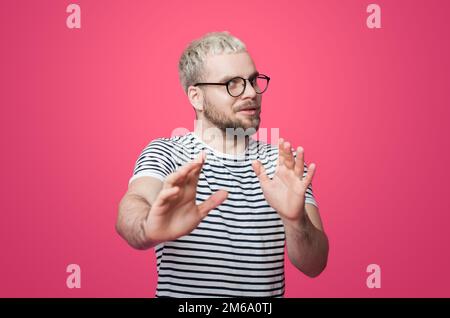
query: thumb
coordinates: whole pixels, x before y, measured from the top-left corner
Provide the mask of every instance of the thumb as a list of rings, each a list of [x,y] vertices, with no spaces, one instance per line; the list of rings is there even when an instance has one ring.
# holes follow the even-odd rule
[[[252,163],[252,167],[260,182],[261,183],[266,183],[270,181],[270,179],[267,175],[264,167],[259,160],[254,160]]]
[[[228,195],[228,192],[224,190],[218,190],[218,191],[211,195],[207,200],[202,203],[198,205],[198,211],[202,218],[206,216],[210,210],[214,209],[215,208],[220,205],[223,201],[225,201]]]

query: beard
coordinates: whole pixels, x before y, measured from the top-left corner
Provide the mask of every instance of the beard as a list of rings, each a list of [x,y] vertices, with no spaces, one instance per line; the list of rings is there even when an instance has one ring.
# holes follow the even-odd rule
[[[209,121],[215,126],[222,131],[225,132],[229,129],[237,130],[238,129],[243,129],[244,131],[248,129],[254,129],[255,133],[259,128],[260,122],[260,108],[258,104],[258,113],[253,116],[249,116],[246,121],[239,118],[234,118],[220,111],[218,107],[217,107],[212,104],[205,98],[205,105],[203,113],[205,118]]]

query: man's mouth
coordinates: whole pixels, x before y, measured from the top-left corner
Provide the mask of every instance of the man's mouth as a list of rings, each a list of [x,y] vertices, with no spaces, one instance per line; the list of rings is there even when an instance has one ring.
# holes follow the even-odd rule
[[[237,112],[245,115],[254,115],[258,113],[258,108],[256,107],[247,107],[249,108],[242,109],[239,111]]]

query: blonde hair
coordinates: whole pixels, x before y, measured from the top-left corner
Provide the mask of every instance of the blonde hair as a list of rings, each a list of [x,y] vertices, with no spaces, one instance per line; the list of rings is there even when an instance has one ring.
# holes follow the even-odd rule
[[[187,94],[188,87],[203,79],[206,56],[214,55],[247,52],[246,47],[243,42],[226,31],[221,32],[213,32],[205,34],[204,36],[191,42],[188,47],[184,50],[180,58],[178,66],[179,77],[182,87]]]

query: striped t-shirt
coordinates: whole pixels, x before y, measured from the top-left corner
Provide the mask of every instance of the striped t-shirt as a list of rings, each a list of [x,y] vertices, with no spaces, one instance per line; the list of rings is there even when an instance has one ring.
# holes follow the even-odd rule
[[[156,297],[283,297],[285,288],[284,273],[284,257],[285,235],[283,224],[278,214],[265,200],[259,181],[251,166],[253,160],[258,159],[264,165],[267,175],[271,178],[275,172],[278,156],[278,147],[251,138],[244,153],[240,155],[223,154],[210,147],[192,132],[182,136],[155,139],[146,146],[136,162],[132,176],[129,182],[141,176],[151,176],[161,180],[195,158],[202,149],[208,155],[200,173],[195,203],[199,204],[204,201],[213,193],[220,189],[228,190],[228,198],[220,205],[211,211],[192,232],[173,241],[168,241],[155,246],[157,261],[158,280]],[[306,194],[306,203],[317,205],[310,185]],[[308,169],[305,163],[304,177]]]

